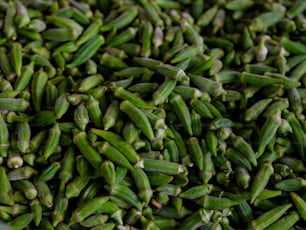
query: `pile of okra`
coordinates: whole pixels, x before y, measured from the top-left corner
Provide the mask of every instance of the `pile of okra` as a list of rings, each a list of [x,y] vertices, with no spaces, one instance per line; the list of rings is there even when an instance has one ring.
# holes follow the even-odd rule
[[[306,91],[306,0],[65,0],[0,0],[0,221],[0,229],[22,230],[80,230],[84,229],[101,230],[117,229],[122,230],[232,230],[301,230],[306,228],[306,126],[305,119]]]

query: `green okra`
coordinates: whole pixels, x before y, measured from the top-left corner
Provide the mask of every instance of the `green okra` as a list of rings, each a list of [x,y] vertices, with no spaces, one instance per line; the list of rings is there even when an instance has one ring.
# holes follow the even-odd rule
[[[114,162],[119,166],[126,168],[130,170],[133,168],[132,166],[125,157],[120,151],[113,147],[107,142],[103,142],[98,146],[99,152],[99,153],[105,156],[110,160]]]
[[[174,89],[177,83],[175,80],[167,79],[158,87],[158,89],[153,93],[152,98],[153,104],[156,105],[163,104],[168,98],[171,93]]]
[[[282,194],[282,191],[278,190],[271,190],[265,189],[259,194],[258,199],[267,199],[279,196]]]
[[[0,112],[0,129],[1,133],[0,140],[0,152],[1,157],[5,157],[7,156],[10,145],[9,136],[9,131],[6,123],[2,114]]]
[[[173,106],[175,114],[176,114],[178,118],[181,122],[189,135],[192,136],[191,118],[190,113],[186,104],[182,97],[178,94],[171,96],[170,100],[170,104]]]
[[[95,134],[101,137],[112,145],[116,148],[133,164],[134,164],[139,160],[140,160],[139,156],[137,154],[130,144],[126,142],[119,136],[109,131],[105,131],[96,129],[91,129],[90,131]]]
[[[55,101],[54,107],[54,111],[56,115],[57,118],[60,118],[68,111],[70,103],[69,102],[67,98],[68,94],[62,93],[64,94],[59,95]]]
[[[287,118],[288,121],[293,131],[292,136],[293,136],[295,141],[294,144],[296,145],[299,152],[300,156],[302,160],[305,159],[305,136],[302,129],[301,125],[295,115],[291,113]]]
[[[121,59],[117,57],[111,55],[107,53],[104,53],[100,58],[100,63],[105,66],[112,69],[118,70],[123,69],[128,67],[126,63]]]
[[[27,152],[30,146],[31,130],[29,125],[28,122],[19,122],[17,125],[17,130],[16,130],[18,134],[17,147],[22,153],[23,153]]]
[[[102,186],[103,185],[99,184],[99,181],[95,180],[87,186],[86,187],[81,193],[80,195],[80,199],[78,203],[79,204],[81,204],[95,197],[98,193]]]
[[[22,167],[24,162],[23,159],[18,151],[11,150],[8,155],[7,162],[7,166],[10,168],[17,168]]]
[[[263,127],[262,128],[262,132],[259,138],[258,145],[258,150],[256,154],[256,158],[259,158],[264,152],[266,146],[271,140],[273,136],[274,136],[281,124],[281,119],[279,115],[272,115],[268,117],[267,117],[266,121]]]
[[[65,214],[67,210],[68,204],[68,199],[65,198],[62,194],[58,194],[55,204],[54,209],[52,213],[52,225],[55,227],[61,222],[64,220]]]
[[[36,65],[42,67],[48,67],[52,66],[50,62],[47,57],[45,57],[39,54],[36,54],[31,57],[31,61]]]
[[[283,229],[289,229],[299,220],[299,216],[297,212],[294,211],[292,212],[286,216],[282,218],[273,224],[268,227],[267,229],[270,230],[282,228]]]
[[[27,9],[22,2],[15,1],[16,12],[15,21],[18,26],[19,27],[21,28],[27,26],[30,22],[31,19],[30,18]]]
[[[119,88],[115,88],[114,96],[121,98],[123,100],[127,100],[133,104],[134,105],[141,109],[145,109],[147,110],[154,109],[154,106],[153,106],[149,104],[139,97],[121,87],[117,87]]]
[[[260,15],[254,18],[249,26],[251,31],[261,31],[266,29],[280,21],[284,16],[284,14],[283,10],[274,10],[276,11],[267,12]]]
[[[201,198],[199,198],[196,202],[204,208],[210,210],[222,210],[236,205],[240,203],[239,202],[225,198],[222,198],[206,195]]]
[[[285,204],[276,207],[269,211],[263,214],[256,219],[250,222],[248,226],[248,229],[264,229],[275,222],[276,221],[293,205],[290,204]]]
[[[213,117],[213,115],[205,103],[200,100],[201,99],[193,98],[195,99],[191,99],[190,104],[193,109],[198,113],[205,118],[212,119]]]
[[[116,100],[114,100],[109,106],[105,112],[104,116],[103,117],[103,121],[104,129],[107,130],[114,126],[118,117],[119,113],[119,102]]]
[[[163,24],[163,22],[160,17],[159,7],[153,3],[150,2],[145,0],[141,0],[140,2],[144,8],[145,11],[147,15],[146,15],[151,22],[153,24],[157,26],[162,26]]]
[[[99,101],[92,96],[89,96],[88,100],[86,104],[86,105],[88,112],[89,116],[97,128],[98,127],[102,127],[102,112],[99,105]]]
[[[78,156],[77,156],[75,160],[76,160],[75,163],[76,165],[75,166],[77,171],[80,176],[87,177],[90,175],[90,167],[88,161],[83,157],[85,156],[80,155]]]
[[[105,230],[110,230],[114,229],[116,225],[114,224],[116,223],[107,223],[103,224],[96,226],[90,229],[95,230],[102,230],[100,229]]]
[[[146,171],[150,172],[163,173],[169,175],[177,175],[184,172],[185,171],[185,167],[184,166],[177,163],[172,162],[168,161],[161,160],[147,159],[145,158],[138,162],[139,166],[140,167],[144,169]]]
[[[2,183],[3,184],[0,189],[0,202],[3,204],[11,206],[14,204],[13,193],[12,187],[8,176],[6,171],[4,167],[1,166],[0,169],[0,175]]]
[[[96,54],[96,53],[99,49],[104,43],[105,42],[103,36],[99,35],[96,35],[85,43],[77,52],[75,55],[75,57],[71,63],[66,66],[69,68],[71,68],[76,67],[84,63],[88,60],[94,55]]]
[[[275,184],[275,188],[276,188],[283,191],[297,191],[305,187],[306,186],[306,182],[303,178],[297,177],[298,178],[290,179],[286,179],[279,182]]]
[[[233,142],[233,146],[243,154],[254,166],[257,166],[257,163],[256,156],[251,145],[245,141],[243,137],[237,136],[233,134],[231,136]]]
[[[38,173],[37,170],[36,170],[31,167],[26,165],[26,166],[21,167],[10,171],[7,175],[8,176],[10,181],[22,180],[26,179],[30,179],[30,178]]]
[[[16,13],[16,8],[12,5],[14,4],[10,3],[5,15],[4,26],[3,31],[6,38],[11,39],[15,39],[17,35],[16,33],[16,29],[14,24],[14,20]]]
[[[278,79],[262,75],[245,72],[242,72],[241,77],[241,81],[257,87],[262,87],[268,85],[281,83],[282,82],[281,79]]]
[[[105,25],[104,25],[99,29],[103,32],[104,31],[108,31],[114,28],[118,30],[128,25],[134,20],[138,13],[137,7],[129,7],[131,8],[124,10],[126,11],[110,22]]]
[[[211,192],[212,188],[212,185],[206,184],[208,185],[200,185],[192,187],[187,190],[180,193],[179,196],[185,199],[193,199],[200,198],[202,196],[206,195]]]
[[[252,204],[258,196],[265,188],[271,176],[274,172],[274,170],[271,164],[272,163],[265,162],[260,166],[259,170],[256,175],[252,183],[250,193],[251,191],[251,195],[250,200]]]
[[[53,106],[56,100],[58,95],[58,91],[55,85],[54,86],[51,82],[47,82],[46,89],[45,87],[46,97],[45,101],[46,106]]]
[[[17,76],[19,76],[21,75],[22,61],[22,47],[20,43],[13,43],[9,54],[10,62]]]
[[[302,160],[295,158],[289,157],[290,156],[286,157],[282,157],[277,160],[289,166],[290,168],[291,169],[296,172],[302,172],[306,170],[304,165],[302,161]]]
[[[43,38],[51,41],[62,42],[74,40],[79,36],[79,32],[76,31],[70,28],[52,28],[45,30],[42,32],[42,36]]]
[[[119,34],[114,37],[111,41],[105,43],[110,47],[116,47],[123,44],[128,42],[133,39],[136,35],[138,31],[138,29],[133,27],[130,27],[126,29],[126,30]]]
[[[30,202],[30,204],[31,210],[34,215],[34,216],[33,220],[35,225],[38,226],[39,226],[40,223],[42,219],[42,206],[38,200],[36,199],[35,199]]]
[[[57,173],[59,170],[61,166],[62,165],[58,162],[53,162],[52,164],[45,168],[39,176],[38,179],[38,181],[41,181],[46,182],[54,178]]]
[[[207,130],[205,134],[205,139],[208,150],[215,156],[217,155],[217,146],[218,142],[216,133],[214,131],[208,130]]]
[[[34,213],[26,213],[28,214],[24,214],[17,217],[13,220],[9,222],[9,225],[12,230],[15,230],[22,229],[27,226],[29,225],[29,224],[33,219],[35,215]]]
[[[165,184],[156,188],[156,191],[160,192],[169,196],[178,196],[180,194],[181,190],[181,188],[177,185],[169,184]]]
[[[53,205],[54,200],[54,196],[51,191],[48,184],[44,182],[40,181],[36,181],[35,183],[34,181],[34,185],[37,191],[37,195],[41,204],[48,208],[51,208]]]
[[[246,189],[249,188],[250,183],[251,179],[250,173],[243,167],[237,166],[235,169],[236,177],[236,181],[237,185],[241,187],[242,188]]]
[[[99,168],[101,163],[102,163],[102,159],[97,150],[92,147],[88,142],[87,136],[85,132],[84,131],[74,130],[73,131],[73,135],[74,133],[73,140],[74,144],[75,144],[84,156],[93,167],[97,169]]]
[[[65,197],[68,199],[75,197],[78,197],[81,191],[85,188],[88,183],[90,179],[89,177],[80,176],[76,176],[71,182],[67,184],[65,192]]]
[[[99,19],[95,19],[90,25],[82,34],[77,41],[76,44],[77,45],[79,46],[86,42],[95,36],[99,31],[102,25],[102,21]]]
[[[69,222],[73,224],[74,223],[79,223],[81,222],[96,211],[102,205],[110,198],[106,196],[104,197],[98,197],[89,201],[88,201],[80,206],[76,209],[74,211],[71,217]]]
[[[246,157],[240,152],[234,149],[234,148],[229,147],[226,151],[226,157],[232,162],[249,170],[253,169],[250,163]]]
[[[27,199],[32,200],[36,198],[37,196],[37,191],[35,187],[31,181],[27,180],[19,180],[12,182],[12,184],[13,188],[18,189],[16,190],[22,191]]]
[[[282,98],[272,103],[268,106],[263,114],[264,117],[268,117],[269,115],[273,115],[278,113],[285,109],[287,109],[289,107],[289,103],[287,99],[282,99]]]
[[[306,50],[306,46],[301,43],[292,41],[289,39],[285,37],[284,37],[282,38],[281,39],[281,44],[285,49],[291,53],[296,54],[305,54]]]
[[[142,46],[141,45],[141,50],[140,52],[141,56],[145,57],[149,57],[150,56],[152,51],[151,51],[153,31],[153,27],[151,23],[145,20],[141,22],[140,31],[140,39]]]
[[[3,35],[0,39],[0,162],[4,185],[0,189],[0,219],[16,228],[62,229],[79,228],[104,229],[224,229],[302,229],[305,218],[305,137],[305,66],[305,1],[269,2],[257,5],[254,0],[212,1],[170,0],[113,1],[109,0],[81,1],[46,1],[24,2],[0,0],[0,19],[3,23]]]
[[[193,137],[192,137],[188,139],[186,143],[187,145],[187,149],[189,150],[193,163],[200,169],[198,170],[203,170],[203,163],[204,163],[203,159],[204,159],[202,150],[200,146],[200,144],[197,138]]]
[[[56,150],[57,146],[58,146],[61,134],[61,129],[60,131],[59,124],[57,123],[55,123],[53,127],[49,129],[48,137],[46,141],[46,145],[44,149],[43,155],[45,159],[48,159]]]
[[[28,29],[33,31],[40,32],[44,31],[46,28],[46,24],[43,20],[39,19],[32,19],[30,23],[27,26]]]
[[[94,88],[102,83],[104,80],[103,76],[99,74],[95,74],[87,77],[82,80],[79,86],[78,90],[83,93],[86,92],[91,89]]]
[[[173,64],[181,62],[187,59],[197,55],[200,54],[201,51],[202,50],[197,47],[188,47],[178,52],[173,58],[174,59],[171,59],[170,63]]]
[[[84,104],[82,102],[81,105],[80,103],[74,113],[74,121],[77,126],[80,130],[85,131],[86,127],[89,122],[89,117],[88,110]]]
[[[120,105],[120,110],[128,115],[133,122],[134,122],[137,127],[139,127],[146,137],[151,141],[154,139],[154,134],[152,128],[148,119],[142,111],[128,101],[124,100]]]
[[[192,75],[190,74],[188,75],[191,81],[201,90],[203,90],[209,93],[210,95],[215,96],[219,96],[225,93],[225,91],[223,88],[222,84],[219,82],[214,81],[210,79],[197,75]]]
[[[11,111],[22,112],[28,109],[29,107],[29,102],[21,98],[0,98],[0,111],[3,110],[7,110]]]
[[[41,106],[43,98],[43,92],[48,80],[48,77],[46,73],[41,69],[40,70],[34,73],[31,84],[32,96],[32,101],[35,111],[39,112],[41,110]]]
[[[130,91],[138,93],[150,94],[158,88],[159,84],[155,83],[145,82],[143,83],[139,83],[131,86],[127,89]]]
[[[247,121],[255,120],[265,109],[272,101],[272,99],[271,98],[268,98],[261,100],[252,105],[251,107],[246,110],[245,119]]]
[[[138,195],[145,203],[149,203],[151,199],[153,194],[153,190],[151,188],[150,182],[148,177],[145,172],[141,168],[137,167],[131,171],[133,177],[135,181],[138,191]]]
[[[111,185],[115,183],[116,181],[116,175],[114,163],[110,161],[107,160],[105,161],[101,164],[101,170],[103,174],[103,176],[106,182]]]
[[[290,192],[290,195],[293,202],[301,218],[304,220],[306,219],[306,213],[305,211],[306,203],[303,199],[303,198],[298,195],[298,194],[294,192]]]
[[[83,221],[81,223],[82,226],[87,228],[91,227],[100,226],[101,224],[105,224],[109,217],[106,215],[96,214],[98,215],[94,215],[90,216]]]
[[[124,200],[135,207],[139,210],[141,210],[142,206],[142,205],[137,196],[129,187],[122,185],[118,184],[114,184],[109,188],[110,194],[118,197]]]

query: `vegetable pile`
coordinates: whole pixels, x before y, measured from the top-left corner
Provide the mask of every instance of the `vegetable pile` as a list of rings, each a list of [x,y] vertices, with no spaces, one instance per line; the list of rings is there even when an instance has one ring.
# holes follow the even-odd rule
[[[13,230],[30,229],[58,230],[75,229],[117,229],[121,230],[136,229],[226,230],[235,229],[297,229],[304,229],[306,218],[306,126],[305,119],[306,97],[306,0],[300,0],[108,0],[53,0],[11,1],[0,0],[0,219]]]

